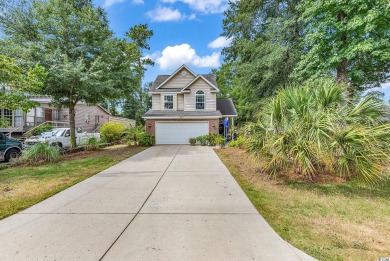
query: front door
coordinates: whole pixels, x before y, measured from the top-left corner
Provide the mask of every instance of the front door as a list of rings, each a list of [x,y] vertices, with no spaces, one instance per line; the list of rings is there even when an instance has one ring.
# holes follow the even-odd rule
[[[52,121],[52,109],[45,108],[45,121]]]

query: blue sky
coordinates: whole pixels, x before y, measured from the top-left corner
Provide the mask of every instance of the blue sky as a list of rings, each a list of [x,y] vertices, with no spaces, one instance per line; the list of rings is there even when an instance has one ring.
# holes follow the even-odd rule
[[[158,74],[170,74],[181,65],[185,63],[196,73],[208,73],[214,68],[218,68],[222,62],[221,51],[223,47],[227,45],[229,41],[220,35],[222,32],[223,11],[227,9],[227,0],[160,0],[156,1],[140,0],[95,0],[95,4],[102,7],[107,11],[110,27],[118,37],[124,37],[126,32],[131,27],[138,24],[145,23],[155,32],[149,43],[152,50],[146,52],[147,56],[155,61],[155,66],[148,68],[145,77],[144,82],[153,81]],[[385,93],[384,101],[390,101],[390,83],[386,83],[378,90]]]
[[[143,23],[147,23],[149,28],[153,30],[154,34],[150,41],[151,50],[146,52],[147,56],[155,61],[155,66],[147,69],[144,82],[153,81],[158,74],[170,74],[185,62],[195,73],[209,73],[211,69],[219,67],[222,60],[220,53],[223,47],[227,45],[229,41],[220,36],[222,29],[223,12],[227,7],[227,1],[223,0],[162,0],[158,1],[136,0],[95,0],[95,4],[104,8],[108,14],[111,28],[118,37],[124,37],[125,33],[132,26]]]

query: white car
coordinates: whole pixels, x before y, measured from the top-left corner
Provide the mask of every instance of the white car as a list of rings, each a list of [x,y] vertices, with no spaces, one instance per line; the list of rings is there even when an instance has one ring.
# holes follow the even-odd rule
[[[70,137],[70,128],[56,128],[51,131],[42,133],[40,136],[33,136],[25,140],[25,147],[27,148],[37,143],[47,143],[50,145],[57,146],[61,148],[67,148],[71,146]],[[76,144],[79,146],[87,143],[89,139],[93,137],[100,141],[100,133],[90,133],[82,132],[81,129],[76,129]]]

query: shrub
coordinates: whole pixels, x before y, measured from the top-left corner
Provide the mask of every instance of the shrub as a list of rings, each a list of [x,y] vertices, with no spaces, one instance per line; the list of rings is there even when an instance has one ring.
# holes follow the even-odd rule
[[[60,151],[58,147],[54,146],[50,146],[46,143],[37,143],[35,144],[24,151],[20,159],[23,162],[33,165],[38,165],[44,163],[52,163],[57,162],[60,158]]]
[[[44,123],[46,124],[43,124],[37,127],[31,131],[31,135],[36,136],[40,135],[44,132],[48,132],[52,130],[53,128],[54,127],[50,124]]]
[[[86,144],[84,145],[86,145],[86,149],[89,150],[98,150],[100,147],[100,143],[96,137],[92,137],[90,138],[89,138]]]
[[[209,137],[209,135],[201,135],[203,136],[199,136],[195,139],[200,142],[202,146],[206,145],[208,141]]]
[[[215,140],[215,144],[218,145],[224,145],[225,141],[224,137],[220,135],[219,135],[213,140]]]
[[[245,126],[246,147],[250,151],[258,155],[262,153],[269,158],[268,171],[274,174],[280,171],[287,173],[294,173],[309,178],[319,173],[338,175],[345,177],[356,177],[368,182],[374,182],[381,178],[383,167],[389,163],[390,147],[390,124],[383,122],[386,111],[386,107],[383,103],[372,96],[368,96],[355,103],[348,102],[345,88],[328,79],[315,82],[309,82],[303,86],[292,86],[282,90],[274,96],[264,101],[259,116],[259,121]]]
[[[191,145],[195,145],[197,141],[197,139],[195,138],[189,138],[189,142]]]
[[[215,133],[210,133],[208,136],[208,142],[210,146],[214,146],[217,145],[216,140],[217,137],[220,136],[219,134]]]
[[[100,133],[103,140],[109,143],[112,142],[117,141],[121,139],[123,135],[125,130],[125,126],[121,123],[115,122],[110,122],[103,124],[100,128]]]
[[[144,132],[145,133],[141,133],[137,135],[138,145],[143,146],[150,146],[154,145],[154,136],[150,135],[149,135]]]
[[[229,147],[234,147],[243,148],[245,145],[245,139],[242,137],[240,136],[234,140],[230,141],[229,143]]]

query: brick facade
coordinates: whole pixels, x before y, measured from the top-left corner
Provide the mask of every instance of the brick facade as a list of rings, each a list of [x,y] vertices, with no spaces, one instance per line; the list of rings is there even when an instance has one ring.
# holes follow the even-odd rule
[[[146,119],[145,122],[146,133],[150,135],[156,136],[155,135],[155,123],[156,121],[161,122],[167,121],[168,122],[178,121],[182,122],[186,121],[190,122],[197,121],[208,121],[209,123],[209,133],[219,133],[219,120],[217,119],[202,119],[192,120],[178,119],[160,120],[150,119]]]

